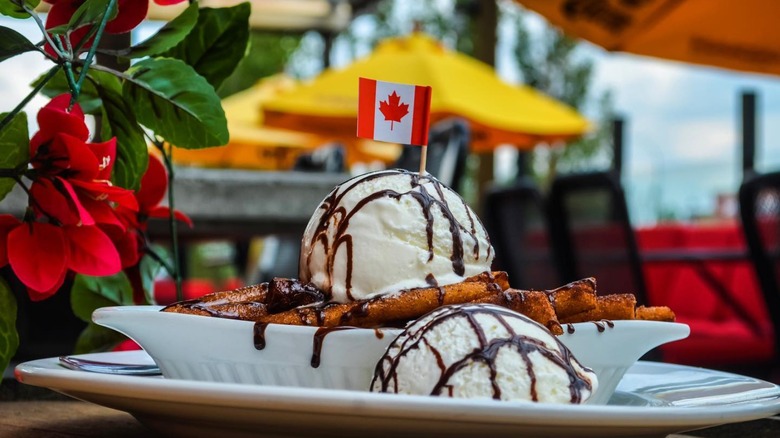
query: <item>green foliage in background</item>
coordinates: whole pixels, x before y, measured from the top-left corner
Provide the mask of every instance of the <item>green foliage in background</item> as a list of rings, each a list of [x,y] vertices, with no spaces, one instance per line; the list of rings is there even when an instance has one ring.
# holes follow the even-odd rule
[[[526,19],[527,13],[516,5],[507,5],[501,10],[512,22],[516,23],[516,43],[513,53],[524,83],[576,109],[582,113],[592,101],[593,60],[581,55],[578,42],[566,36],[555,28],[545,25],[540,29],[531,30]],[[593,121],[595,127],[589,134],[562,147],[554,147],[537,150],[531,160],[532,166],[524,171],[531,173],[543,187],[547,186],[558,172],[578,171],[608,166],[612,159],[612,131],[611,122],[615,116],[611,92],[607,90],[595,98],[598,108],[598,119]]]
[[[294,52],[298,49],[302,36],[301,34],[278,33],[254,30],[250,33],[248,53],[231,75],[224,80],[218,90],[220,96],[225,97],[250,87],[261,78],[266,77],[283,72],[288,61]]]

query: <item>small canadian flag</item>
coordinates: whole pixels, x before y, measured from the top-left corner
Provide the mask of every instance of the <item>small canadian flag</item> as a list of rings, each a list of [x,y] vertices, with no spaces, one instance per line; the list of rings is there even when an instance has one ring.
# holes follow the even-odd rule
[[[393,83],[364,78],[359,78],[359,98],[357,128],[357,136],[381,141],[414,145],[427,145],[428,139],[431,95],[432,87]]]

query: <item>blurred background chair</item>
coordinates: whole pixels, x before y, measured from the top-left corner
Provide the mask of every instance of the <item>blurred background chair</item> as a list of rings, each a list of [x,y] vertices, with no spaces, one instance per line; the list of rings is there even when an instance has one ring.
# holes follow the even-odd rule
[[[258,262],[256,278],[250,279],[250,284],[271,281],[274,277],[291,278],[298,278],[298,269],[300,253],[301,236],[289,234],[273,234],[264,237],[262,250]],[[310,153],[299,156],[292,170],[311,172],[324,172],[339,173],[346,172],[345,150],[343,145],[336,143],[320,147]],[[249,254],[248,242],[242,242],[238,245],[248,245],[244,248],[239,249],[239,253]],[[246,266],[246,258],[237,262],[239,266]]]
[[[635,235],[630,220],[623,189],[616,173],[606,171],[556,176],[551,186],[549,197],[549,207],[551,235],[560,253],[559,257],[564,283],[587,277],[596,277],[599,294],[632,293],[636,296],[638,304],[647,304],[646,285]]]
[[[550,238],[548,217],[546,213],[546,203],[537,185],[531,179],[524,179],[510,186],[490,188],[485,195],[483,221],[495,250],[494,269],[507,271],[513,288],[542,290],[554,288],[563,283],[556,252]]]
[[[778,255],[780,227],[780,172],[765,175],[750,174],[743,180],[738,194],[741,224],[745,240],[746,252],[733,259],[724,259],[721,263],[744,263],[744,258],[748,256],[761,292],[760,302],[744,308],[743,312],[736,312],[735,304],[741,303],[745,307],[747,288],[736,289],[732,292],[737,303],[724,303],[713,310],[702,300],[697,301],[688,309],[677,309],[678,321],[686,323],[692,328],[688,339],[663,346],[664,359],[672,362],[720,369],[778,382],[780,378],[777,368],[778,362],[778,340],[775,333],[780,321],[780,292],[778,288]],[[699,291],[691,291],[691,300],[696,300],[694,293]],[[689,262],[697,263],[695,256]],[[714,261],[718,254],[712,254]]]
[[[471,138],[469,126],[465,120],[458,118],[449,118],[436,123],[431,128],[429,132],[429,141],[427,151],[426,171],[454,190],[458,191],[464,174]],[[420,165],[421,147],[417,146],[405,145],[397,161],[392,167],[405,169],[418,172]]]
[[[763,174],[756,174],[746,177],[740,187],[739,194],[740,216],[748,250],[761,290],[772,325],[767,335],[773,337],[774,343],[774,352],[773,363],[777,364],[780,348],[780,339],[777,335],[777,331],[780,326],[780,171]]]

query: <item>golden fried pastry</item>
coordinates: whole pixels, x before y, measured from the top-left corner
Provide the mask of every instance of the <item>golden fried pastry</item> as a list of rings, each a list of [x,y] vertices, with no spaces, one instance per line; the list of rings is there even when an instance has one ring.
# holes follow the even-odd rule
[[[497,285],[500,290],[506,290],[510,288],[508,277],[508,274],[504,271],[494,271],[492,272],[486,272],[466,278],[463,282],[470,282],[493,283]]]
[[[182,301],[165,307],[161,311],[256,321],[269,313],[274,313],[288,310],[300,306],[323,301],[324,294],[309,284],[302,284],[298,280],[283,278],[274,278],[269,282],[228,291],[222,291],[209,294],[197,299]]]
[[[592,321],[609,320],[628,320],[635,319],[636,297],[631,294],[611,294],[596,297],[596,306],[594,309],[568,316],[564,318],[559,316],[560,323],[572,323]]]
[[[669,322],[673,322],[677,319],[675,314],[668,306],[638,306],[635,311],[636,319],[643,320],[648,320]]]
[[[547,293],[542,291],[526,291],[514,289],[508,289],[502,292],[489,295],[474,301],[476,303],[488,303],[497,305],[508,308],[524,315],[548,328],[553,334],[560,335],[563,331]]]
[[[188,300],[168,305],[162,311],[270,323],[332,327],[339,326],[373,327],[404,325],[407,321],[418,318],[441,305],[468,303],[490,303],[502,306],[523,314],[545,326],[556,335],[564,333],[560,324],[592,321],[637,319],[663,321],[675,321],[675,314],[670,308],[663,306],[636,306],[636,298],[631,294],[596,295],[596,279],[585,278],[551,290],[543,291],[525,291],[510,288],[506,272],[496,271],[472,276],[457,284],[414,289],[395,294],[346,303],[327,302],[323,293],[312,285],[292,279],[276,278],[269,282],[228,291],[215,292],[194,300]]]
[[[554,308],[556,314],[559,319],[564,319],[574,315],[595,309],[597,304],[596,291],[596,282],[595,278],[591,277],[579,280],[546,292]]]
[[[484,297],[501,292],[501,285],[505,283],[506,273],[486,273],[471,277],[460,283],[437,287],[411,289],[402,293],[382,296],[365,300],[346,303],[328,303],[294,308],[290,310],[262,317],[259,322],[270,323],[331,327],[338,326],[375,327],[391,322],[415,319],[443,305],[458,304],[472,302]]]
[[[163,308],[162,311],[166,312],[192,314],[206,316],[222,317],[238,319],[251,319],[256,318],[267,313],[264,304],[268,288],[268,283],[262,283],[232,290],[215,292],[196,299],[182,301],[174,303]]]

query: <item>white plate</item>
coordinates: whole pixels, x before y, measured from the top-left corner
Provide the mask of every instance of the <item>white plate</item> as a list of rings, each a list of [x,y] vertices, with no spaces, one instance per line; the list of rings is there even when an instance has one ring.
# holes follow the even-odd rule
[[[117,306],[97,309],[92,316],[96,323],[124,333],[144,348],[156,361],[165,377],[189,380],[334,389],[364,390],[369,387],[377,364],[388,346],[399,333],[399,329],[359,329],[321,332],[318,327],[270,324],[264,330],[265,349],[259,350],[254,347],[255,322],[164,312],[157,306]],[[689,336],[690,328],[684,324],[653,321],[622,320],[610,322],[572,324],[573,333],[566,332],[558,338],[569,348],[580,363],[594,370],[598,377],[599,387],[587,403],[606,404],[623,375],[641,356],[656,346]],[[312,367],[313,347],[321,344],[321,359],[318,367]],[[315,343],[316,333],[322,333],[321,343]]]
[[[161,377],[137,377],[96,374],[59,367],[56,357],[23,363],[16,367],[15,376],[23,383],[50,388],[70,396],[131,413],[148,427],[169,435],[193,437],[293,436],[384,437],[416,436],[433,437],[573,437],[656,436],[715,425],[763,418],[780,412],[780,387],[757,379],[699,368],[639,361],[625,375],[609,405],[566,405],[498,402],[491,400],[469,400],[350,391],[174,380]],[[95,360],[124,363],[148,363],[151,359],[142,351],[84,355]]]

